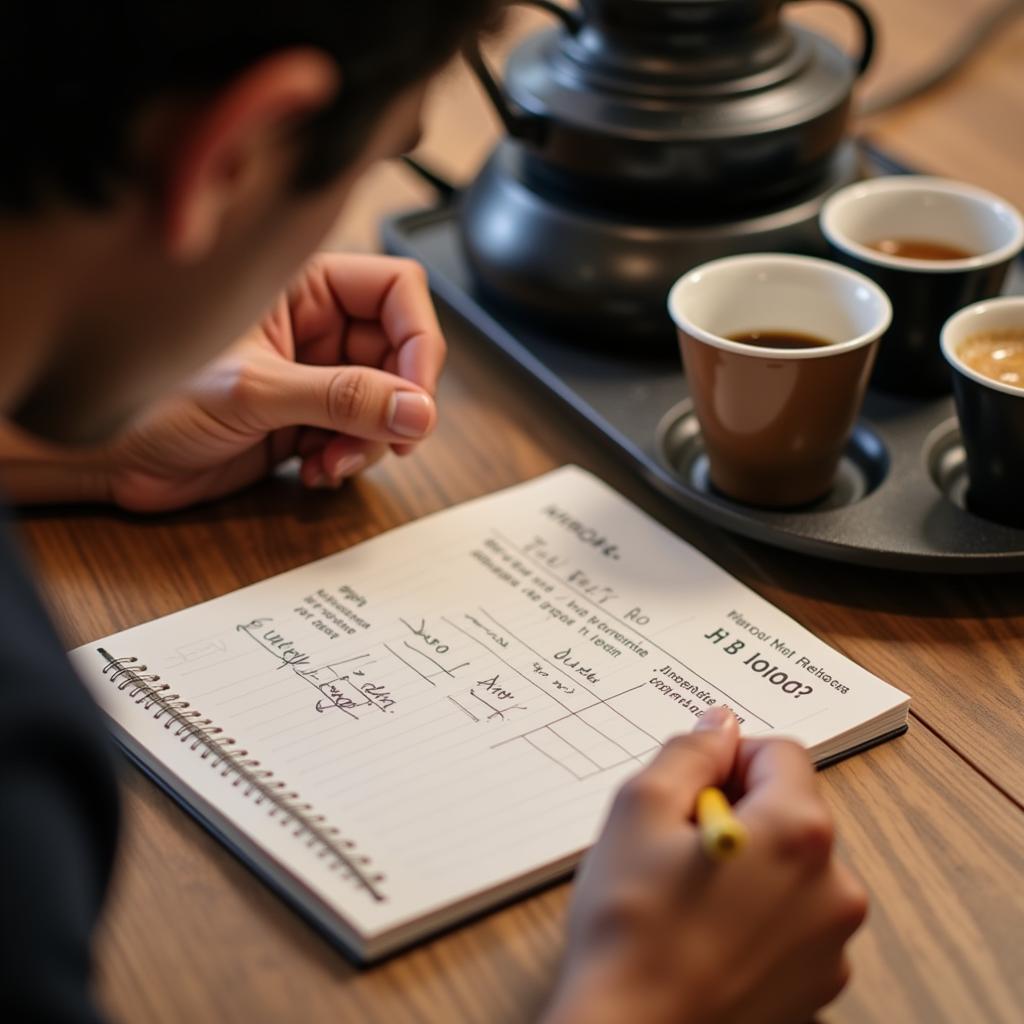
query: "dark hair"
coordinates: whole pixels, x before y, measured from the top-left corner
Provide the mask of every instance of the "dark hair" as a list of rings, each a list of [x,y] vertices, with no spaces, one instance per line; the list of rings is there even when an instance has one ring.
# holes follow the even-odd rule
[[[310,45],[330,54],[341,68],[344,83],[337,102],[304,125],[304,152],[296,186],[310,188],[331,179],[360,151],[376,118],[397,94],[436,70],[497,11],[501,0],[176,0],[136,0],[129,2],[75,0],[53,5],[41,0],[9,0],[0,15],[0,209],[24,212],[57,198],[97,207],[109,204],[118,185],[141,176],[131,141],[139,113],[153,100],[163,95],[202,96],[262,57],[288,47]]]

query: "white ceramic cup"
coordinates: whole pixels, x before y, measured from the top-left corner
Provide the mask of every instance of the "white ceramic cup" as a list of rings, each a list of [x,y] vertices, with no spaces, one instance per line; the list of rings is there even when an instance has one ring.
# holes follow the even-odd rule
[[[934,396],[949,393],[952,378],[938,346],[942,324],[961,307],[1000,294],[1010,264],[1024,244],[1024,217],[1010,204],[995,194],[965,183],[932,177],[907,175],[870,179],[841,189],[824,204],[819,224],[837,259],[873,279],[887,292],[893,304],[893,322],[880,344],[872,385],[884,390],[907,395]],[[870,246],[886,240],[928,242],[952,246],[971,253],[965,258],[946,260],[908,258],[878,251]]]
[[[827,240],[836,248],[871,265],[893,269],[922,271],[931,274],[947,274],[994,266],[1012,260],[1024,246],[1024,218],[1010,203],[995,194],[966,183],[930,176],[898,175],[865,180],[840,190],[827,200],[821,211],[820,227]],[[922,260],[882,253],[869,246],[883,239],[907,239],[950,245],[972,253],[969,257],[953,260]]]

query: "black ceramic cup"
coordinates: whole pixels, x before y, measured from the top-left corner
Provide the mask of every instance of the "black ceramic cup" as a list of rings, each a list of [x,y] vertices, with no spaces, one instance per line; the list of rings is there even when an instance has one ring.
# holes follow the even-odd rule
[[[964,363],[962,356],[964,345],[981,336],[1009,337],[1024,336],[1024,297],[1010,297],[977,303],[957,313],[944,326],[941,337],[941,351],[953,370],[953,387],[968,465],[969,480],[967,507],[980,516],[1012,526],[1024,528],[1024,381],[1018,386],[985,376]]]
[[[1024,243],[1024,220],[1016,209],[996,195],[964,183],[925,176],[900,175],[867,180],[840,190],[825,203],[820,218],[821,230],[838,260],[874,280],[889,295],[893,308],[892,325],[881,341],[870,386],[893,394],[927,397],[949,394],[952,376],[938,344],[944,322],[964,306],[1000,294],[1008,269]],[[952,247],[969,254],[957,259],[912,258],[879,251],[872,246],[890,240]]]

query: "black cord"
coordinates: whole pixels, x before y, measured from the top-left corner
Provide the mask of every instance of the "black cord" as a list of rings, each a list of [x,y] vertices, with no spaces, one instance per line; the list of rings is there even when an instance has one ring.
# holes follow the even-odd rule
[[[857,112],[860,116],[871,115],[892,109],[924,94],[958,73],[992,38],[999,28],[1024,12],[1024,0],[1004,0],[979,16],[977,20],[962,32],[959,39],[935,65],[895,86],[872,97],[859,105]]]
[[[445,201],[451,200],[456,194],[458,190],[455,185],[421,162],[418,158],[408,155],[404,155],[399,159],[419,177],[437,191],[441,199]]]

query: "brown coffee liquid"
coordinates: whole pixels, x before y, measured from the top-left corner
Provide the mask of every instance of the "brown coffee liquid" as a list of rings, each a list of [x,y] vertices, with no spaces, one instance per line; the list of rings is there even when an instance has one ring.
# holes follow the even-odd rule
[[[749,345],[772,349],[802,349],[826,346],[832,343],[828,340],[817,336],[791,331],[765,331],[752,331],[731,335],[730,340]]]
[[[989,379],[1024,390],[1024,327],[997,331],[985,332],[968,338],[957,350],[958,356],[966,366]]]
[[[972,257],[974,253],[956,246],[949,245],[945,243],[914,239],[882,239],[876,242],[869,243],[868,247],[889,256],[920,260],[943,261],[966,259]]]

